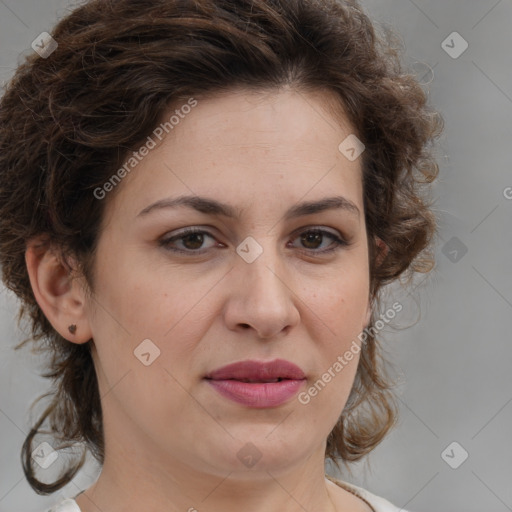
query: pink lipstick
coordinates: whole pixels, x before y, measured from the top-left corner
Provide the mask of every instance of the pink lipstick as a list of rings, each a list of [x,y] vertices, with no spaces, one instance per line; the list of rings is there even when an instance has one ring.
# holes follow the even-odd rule
[[[206,377],[207,382],[218,392],[223,396],[235,402],[254,408],[263,408],[276,407],[284,403],[296,394],[302,386],[306,377],[304,373],[297,365],[285,360],[279,359],[266,362],[248,360],[230,364],[209,373]]]

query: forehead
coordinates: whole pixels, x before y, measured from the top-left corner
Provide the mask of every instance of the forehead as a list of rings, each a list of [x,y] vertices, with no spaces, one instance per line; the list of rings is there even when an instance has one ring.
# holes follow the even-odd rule
[[[160,127],[168,127],[161,141],[153,135],[156,144],[125,179],[110,202],[127,214],[165,196],[191,194],[206,195],[228,200],[236,207],[246,205],[259,195],[261,202],[295,202],[302,196],[310,200],[327,195],[343,194],[355,203],[361,204],[361,158],[351,161],[340,150],[340,144],[353,134],[353,129],[330,93],[323,91],[307,92],[287,91],[246,91],[240,90],[197,99],[194,107],[181,109],[177,102],[162,115]]]

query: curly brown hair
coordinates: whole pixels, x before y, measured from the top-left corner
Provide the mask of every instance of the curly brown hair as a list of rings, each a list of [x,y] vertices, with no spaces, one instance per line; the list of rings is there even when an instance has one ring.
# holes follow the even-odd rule
[[[397,409],[381,348],[372,328],[383,285],[418,272],[429,272],[433,266],[432,244],[438,224],[425,189],[439,174],[432,145],[442,130],[442,117],[428,105],[427,96],[412,73],[405,73],[401,58],[402,49],[390,32],[379,32],[355,0],[92,0],[78,7],[56,25],[51,35],[59,45],[50,56],[28,55],[6,87],[0,105],[0,261],[3,281],[21,300],[19,319],[28,318],[31,333],[29,341],[49,355],[49,370],[44,376],[52,380],[51,401],[22,444],[22,463],[27,480],[38,494],[51,494],[66,485],[84,464],[86,451],[54,483],[43,483],[36,478],[32,458],[32,442],[46,420],[61,449],[74,443],[83,443],[100,464],[104,459],[101,400],[89,342],[82,345],[68,342],[55,331],[35,300],[24,259],[28,241],[44,234],[48,243],[77,260],[90,289],[94,290],[93,266],[100,225],[107,199],[100,201],[94,194],[153,130],[171,102],[237,88],[274,89],[287,85],[303,91],[333,91],[366,149],[362,157],[365,217],[369,243],[372,316],[350,397],[327,441],[326,459],[354,462],[372,450],[396,422]],[[385,242],[389,250],[380,263],[376,237]]]

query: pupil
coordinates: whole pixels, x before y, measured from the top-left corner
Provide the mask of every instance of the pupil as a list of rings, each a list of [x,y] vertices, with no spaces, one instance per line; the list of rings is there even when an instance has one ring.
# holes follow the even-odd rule
[[[189,249],[196,249],[200,248],[203,243],[203,235],[199,233],[194,233],[188,235],[184,237],[183,241],[185,246]],[[188,243],[187,242],[187,241],[191,241],[192,239],[192,244]]]
[[[322,234],[320,233],[309,233],[307,234],[302,236],[302,241],[307,243],[306,244],[306,245],[310,243],[311,242],[313,242],[314,246],[315,247],[307,247],[310,248],[316,248],[320,245],[321,245]]]

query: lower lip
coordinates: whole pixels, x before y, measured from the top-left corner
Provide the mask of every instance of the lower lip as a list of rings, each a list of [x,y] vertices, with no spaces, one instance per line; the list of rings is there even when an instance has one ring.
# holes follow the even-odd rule
[[[234,380],[215,380],[207,379],[211,386],[223,396],[235,402],[254,408],[266,408],[279,406],[284,403],[297,394],[299,390],[303,385],[304,379],[299,380],[295,379],[286,379],[278,382],[268,383],[250,383]]]

